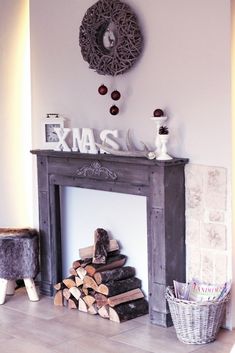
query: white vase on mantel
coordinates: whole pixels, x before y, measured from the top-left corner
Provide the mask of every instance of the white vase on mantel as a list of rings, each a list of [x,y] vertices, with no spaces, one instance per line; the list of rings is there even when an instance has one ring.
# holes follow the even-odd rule
[[[167,145],[169,138],[169,134],[161,134],[163,135],[159,135],[160,145],[161,143],[160,151],[160,155],[159,153],[156,159],[159,160],[169,160],[173,159],[167,152]]]
[[[157,129],[157,131],[155,139],[155,146],[156,148],[154,152],[155,152],[156,158],[160,155],[161,151],[161,144],[159,132],[159,128],[165,123],[168,118],[167,116],[162,116],[160,117],[151,117],[151,121],[152,119],[156,125]]]

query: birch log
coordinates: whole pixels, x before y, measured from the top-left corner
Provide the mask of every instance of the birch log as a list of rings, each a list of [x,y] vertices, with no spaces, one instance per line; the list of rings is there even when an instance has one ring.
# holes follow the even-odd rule
[[[104,295],[109,296],[113,296],[132,290],[132,289],[141,288],[141,280],[135,277],[131,278],[129,278],[124,280],[116,281],[112,281],[108,282],[105,284],[100,284],[98,288],[98,292]]]
[[[94,278],[97,284],[99,285],[99,284],[108,282],[112,280],[120,280],[132,277],[136,276],[135,275],[135,268],[128,266],[124,267],[122,267],[111,270],[104,271],[95,273],[94,276]]]
[[[109,242],[109,237],[107,231],[101,228],[97,228],[95,231],[94,236],[94,249],[93,258],[92,262],[96,264],[105,264],[108,252]]]
[[[119,322],[123,322],[144,315],[148,313],[148,302],[144,299],[139,299],[134,301],[122,304],[119,305],[113,308],[109,307],[109,316],[111,321]]]

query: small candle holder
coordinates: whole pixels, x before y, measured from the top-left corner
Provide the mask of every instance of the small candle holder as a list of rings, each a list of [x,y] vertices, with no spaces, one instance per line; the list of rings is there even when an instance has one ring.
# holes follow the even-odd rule
[[[159,160],[171,160],[172,158],[167,152],[167,145],[169,137],[169,134],[160,134],[159,137],[161,145],[161,151],[159,155],[158,155],[156,159]]]

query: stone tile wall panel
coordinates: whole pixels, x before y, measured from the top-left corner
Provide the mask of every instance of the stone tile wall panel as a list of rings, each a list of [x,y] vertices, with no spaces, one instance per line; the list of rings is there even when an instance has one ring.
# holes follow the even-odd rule
[[[228,251],[227,246],[228,242],[227,235],[227,191],[227,171],[225,168],[188,164],[185,169],[186,183],[186,241],[187,263],[187,274],[188,280],[192,278],[198,278],[207,282],[220,283],[228,280]]]

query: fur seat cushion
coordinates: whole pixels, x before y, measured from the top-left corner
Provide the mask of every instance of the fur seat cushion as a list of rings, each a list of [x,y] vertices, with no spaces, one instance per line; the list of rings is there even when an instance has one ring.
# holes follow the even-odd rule
[[[0,228],[0,278],[9,279],[35,278],[39,270],[39,256],[38,235],[37,231],[32,229],[20,229]]]

